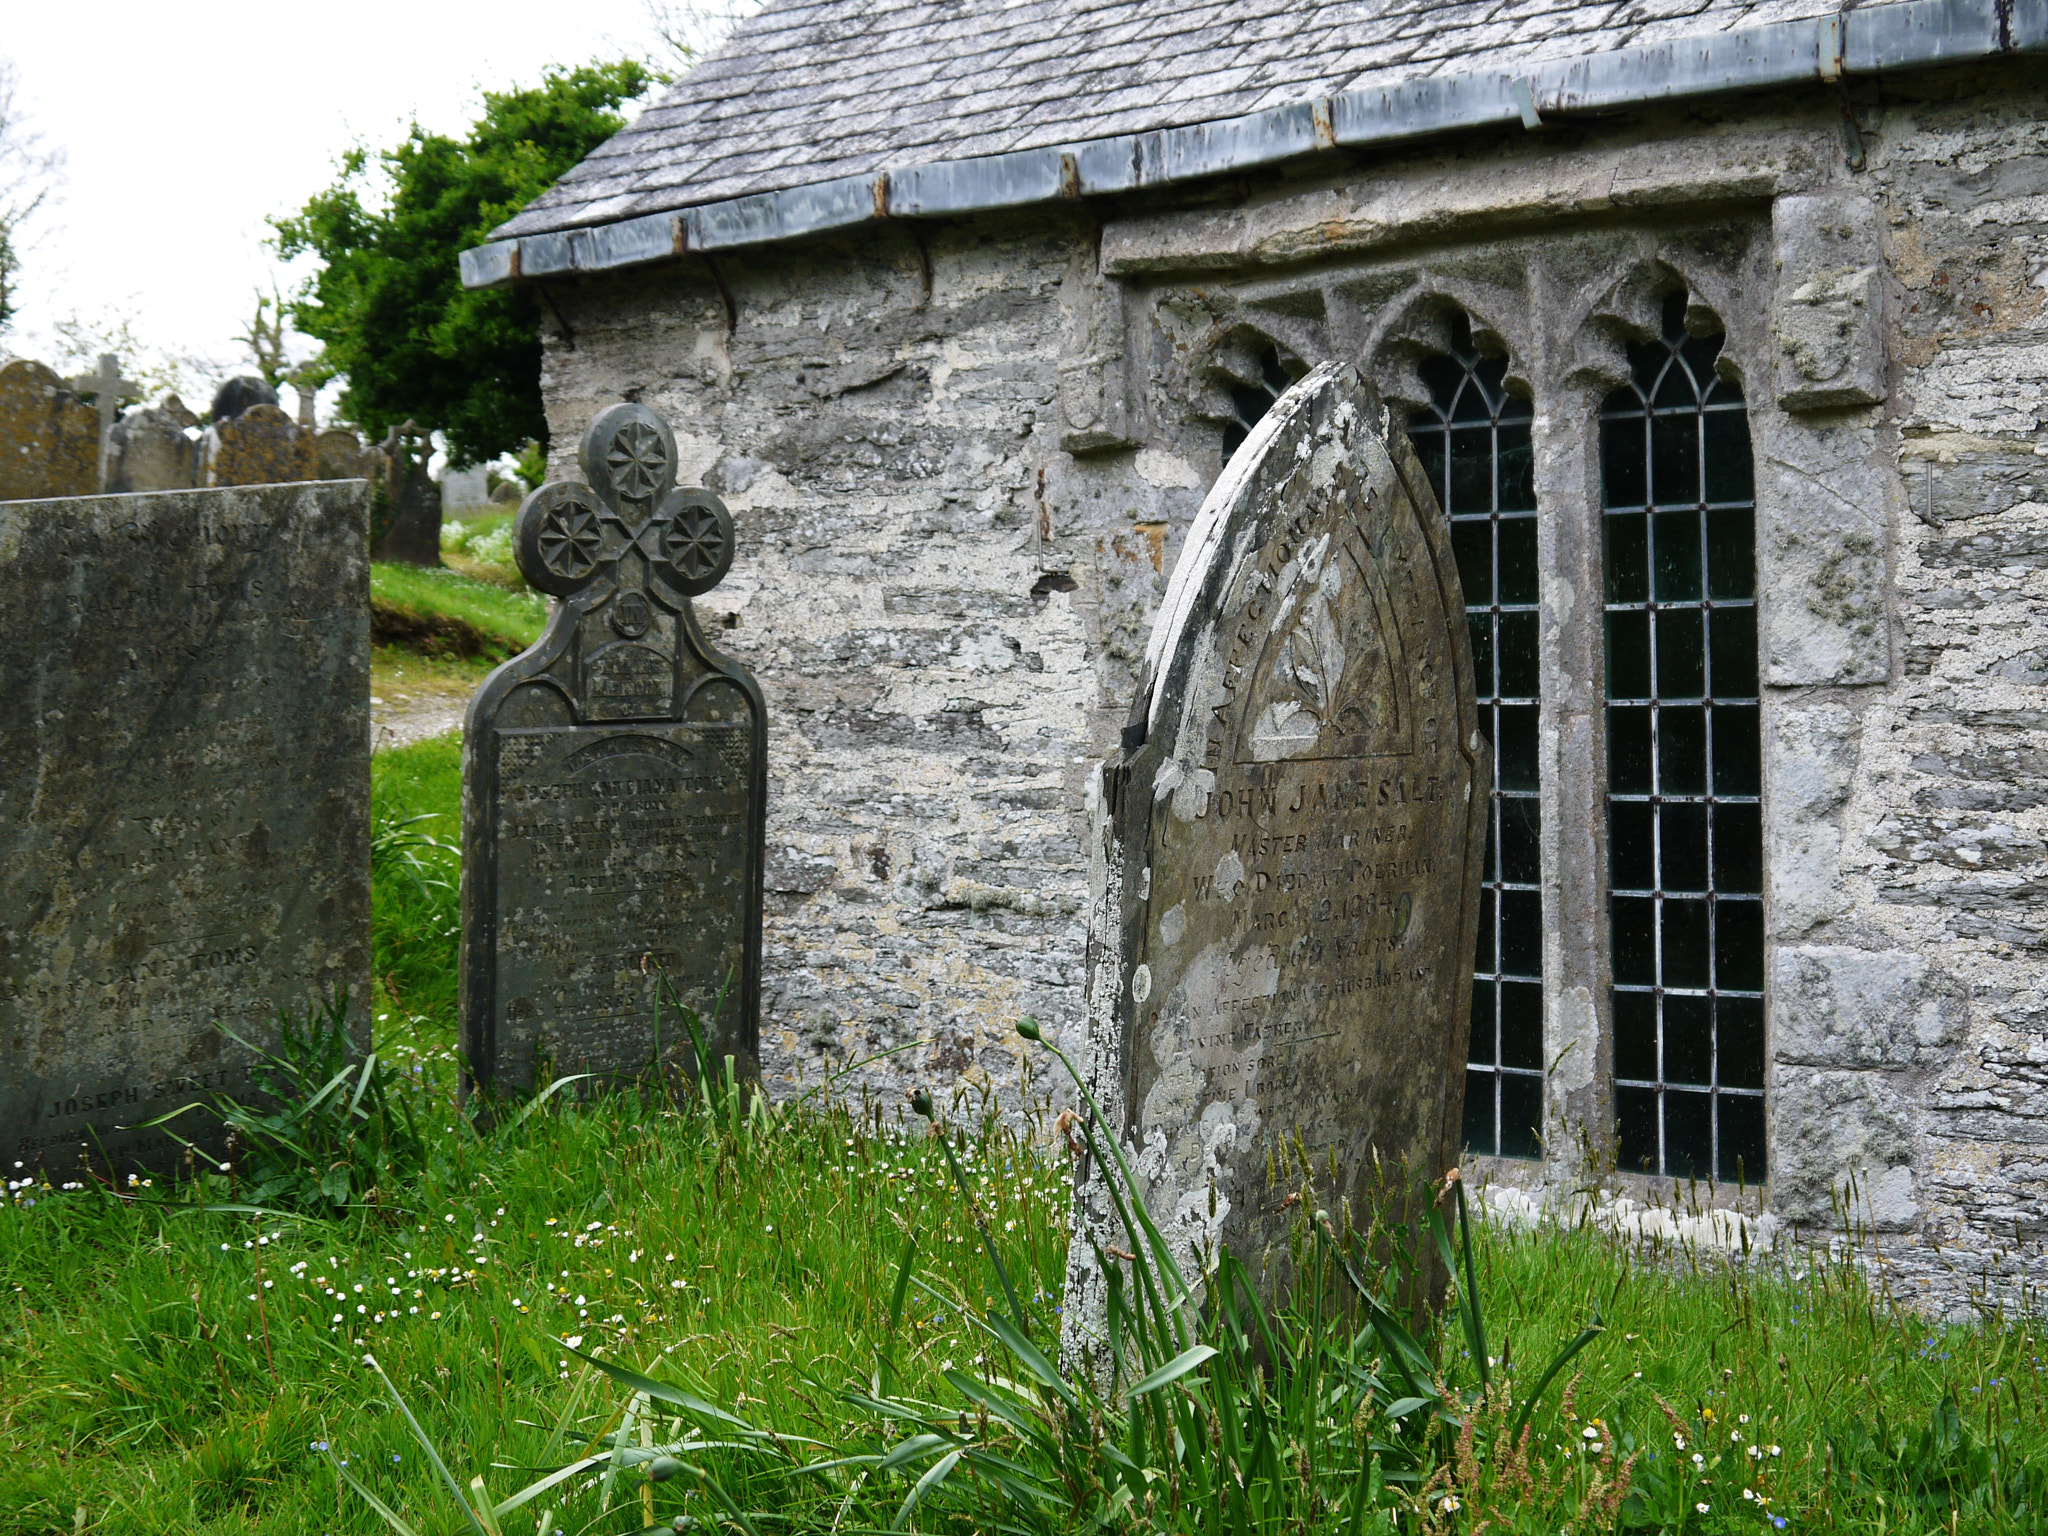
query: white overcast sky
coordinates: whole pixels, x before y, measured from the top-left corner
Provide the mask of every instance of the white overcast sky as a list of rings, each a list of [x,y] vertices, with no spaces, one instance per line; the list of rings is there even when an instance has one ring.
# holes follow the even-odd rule
[[[336,6],[301,3],[167,5],[158,0],[104,0],[90,7],[5,0],[0,57],[12,61],[29,124],[68,156],[60,204],[40,220],[20,276],[20,315],[0,340],[0,352],[56,359],[51,326],[70,315],[92,320],[126,311],[144,348],[235,363],[244,358],[233,337],[247,326],[256,290],[293,281],[265,245],[267,216],[290,212],[334,179],[340,154],[359,139],[379,148],[397,143],[413,118],[432,130],[461,134],[479,113],[481,90],[535,82],[546,64],[662,52],[648,0],[352,0]]]

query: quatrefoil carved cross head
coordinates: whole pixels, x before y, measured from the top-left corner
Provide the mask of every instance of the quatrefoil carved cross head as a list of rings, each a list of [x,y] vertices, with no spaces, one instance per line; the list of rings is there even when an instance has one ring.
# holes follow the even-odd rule
[[[675,487],[677,456],[673,432],[655,412],[637,403],[620,403],[601,412],[584,435],[579,456],[586,481],[553,481],[526,498],[515,526],[515,548],[521,572],[536,589],[564,599],[600,582],[633,585],[641,575],[684,596],[698,596],[714,587],[730,567],[735,551],[732,519],[721,501],[707,489]]]

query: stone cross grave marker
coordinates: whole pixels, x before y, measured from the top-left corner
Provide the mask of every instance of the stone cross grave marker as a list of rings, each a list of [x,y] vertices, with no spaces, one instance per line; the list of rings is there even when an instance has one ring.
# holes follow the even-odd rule
[[[440,536],[443,514],[440,488],[429,473],[428,462],[433,450],[430,437],[411,420],[392,429],[381,446],[388,499],[373,551],[374,560],[437,567],[441,563]]]
[[[165,1131],[141,1124],[216,1091],[247,1092],[250,1057],[227,1033],[274,1045],[279,1007],[299,1012],[345,984],[365,1009],[370,975],[367,495],[362,485],[295,486],[15,502],[0,513],[0,797],[0,1159],[61,1177],[169,1168],[183,1151]],[[184,1116],[169,1128],[208,1141],[199,1116]]]
[[[526,498],[515,523],[516,560],[530,583],[560,600],[540,642],[493,673],[471,702],[464,739],[462,1030],[473,1085],[490,1092],[531,1088],[543,1070],[631,1077],[655,1059],[693,1065],[674,1009],[656,1010],[659,975],[704,1019],[712,1071],[729,1055],[741,1080],[756,1080],[766,775],[764,704],[753,676],[708,645],[690,602],[720,582],[735,556],[733,522],[717,496],[677,486],[674,434],[651,409],[619,403],[597,416],[580,445],[585,482],[553,481]]]
[[[1459,1135],[1488,787],[1461,591],[1444,519],[1406,440],[1353,368],[1324,365],[1288,391],[1238,451],[1192,525],[1155,625],[1132,725],[1098,778],[1087,990],[1090,1070],[1112,1134],[1124,1136],[1156,1220],[1186,1257],[1189,1275],[1222,1243],[1257,1276],[1267,1253],[1286,1254],[1290,1195],[1311,1182],[1314,1202],[1363,1224],[1397,1179],[1439,1176],[1454,1160]],[[1069,1264],[1070,1332],[1100,1314],[1102,1283],[1095,1244],[1123,1246],[1096,1169],[1083,1166]]]
[[[113,354],[100,354],[97,372],[76,377],[70,381],[71,388],[81,394],[94,394],[99,422],[98,489],[106,490],[109,482],[109,454],[113,430],[124,401],[140,399],[142,387],[121,377],[117,356]]]

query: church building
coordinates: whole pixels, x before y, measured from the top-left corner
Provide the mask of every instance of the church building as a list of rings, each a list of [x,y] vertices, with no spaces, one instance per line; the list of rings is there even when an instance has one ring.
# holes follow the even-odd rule
[[[1288,385],[1325,360],[1356,364],[1397,411],[1450,519],[1495,773],[1463,1128],[1470,1165],[1510,1183],[1728,1201],[1820,1236],[1854,1212],[1905,1289],[1951,1300],[2048,1280],[2048,0],[1190,0],[776,0],[462,265],[469,286],[526,285],[544,317],[543,385],[561,473],[585,424],[617,398],[648,404],[675,428],[684,481],[715,489],[737,519],[738,562],[698,608],[767,694],[772,758],[761,1061],[777,1091],[910,1041],[865,1078],[1021,1091],[1018,1016],[1079,1041],[1088,890],[1086,785],[1123,728],[1155,611],[1189,522],[1234,449]]]

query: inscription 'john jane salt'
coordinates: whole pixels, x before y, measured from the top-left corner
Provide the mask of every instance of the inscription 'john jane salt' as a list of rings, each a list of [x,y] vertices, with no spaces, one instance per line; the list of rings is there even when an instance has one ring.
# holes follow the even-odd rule
[[[514,528],[518,564],[532,585],[560,599],[543,639],[492,675],[471,704],[464,747],[463,1023],[465,1048],[475,1086],[500,1091],[530,1089],[542,1068],[632,1076],[662,1056],[687,1061],[688,1042],[672,1009],[662,1012],[661,978],[703,1019],[715,1070],[729,1054],[742,1079],[756,1078],[765,784],[764,709],[753,677],[707,644],[690,602],[722,579],[735,554],[731,517],[709,491],[675,488],[675,442],[668,426],[646,407],[622,403],[599,414],[580,445],[586,482],[552,482],[526,499]]]
[[[1257,1271],[1263,1253],[1286,1250],[1287,1195],[1300,1186],[1297,1148],[1310,1154],[1320,1202],[1348,1199],[1362,1220],[1386,1165],[1435,1176],[1451,1162],[1460,1116],[1488,786],[1461,595],[1444,520],[1406,443],[1354,369],[1325,366],[1286,393],[1235,456],[1191,529],[1150,642],[1145,678],[1122,749],[1099,774],[1088,983],[1089,1060],[1099,1098],[1127,1140],[1152,1213],[1194,1260],[1224,1244]],[[1122,1240],[1095,1169],[1080,1175],[1070,1267],[1070,1347],[1099,1311],[1099,1254]]]

